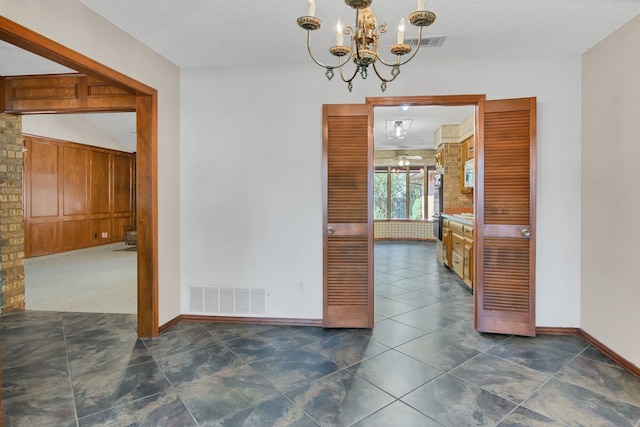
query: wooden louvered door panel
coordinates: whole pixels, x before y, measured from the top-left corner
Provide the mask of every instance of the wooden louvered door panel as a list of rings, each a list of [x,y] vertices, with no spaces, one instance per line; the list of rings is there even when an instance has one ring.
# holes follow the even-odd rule
[[[522,99],[488,101],[484,103],[483,141],[475,148],[479,162],[476,191],[476,245],[476,329],[482,332],[535,336],[535,253],[536,163],[536,98],[524,98]]]
[[[370,211],[373,195],[372,177],[373,173],[373,106],[368,105],[323,105],[323,154],[324,236],[324,294],[323,327],[373,327],[373,220]]]

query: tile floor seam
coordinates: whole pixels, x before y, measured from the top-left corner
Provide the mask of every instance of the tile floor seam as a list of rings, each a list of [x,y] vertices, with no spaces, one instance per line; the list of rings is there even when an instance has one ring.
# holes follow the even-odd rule
[[[64,342],[65,348],[65,353],[67,360],[67,366],[70,386],[71,388],[71,395],[73,407],[75,418],[76,426],[79,426],[79,419],[76,400],[75,395],[75,388],[73,383],[73,379],[71,370],[70,355],[68,347],[68,344],[66,332],[63,321],[62,320],[62,315],[61,317],[62,337]]]

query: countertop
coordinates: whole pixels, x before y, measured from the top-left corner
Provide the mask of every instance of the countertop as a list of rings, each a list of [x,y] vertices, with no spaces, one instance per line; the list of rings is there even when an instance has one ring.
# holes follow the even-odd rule
[[[466,225],[473,226],[474,224],[474,218],[473,214],[447,214],[441,213],[440,215],[444,218],[446,218],[452,221],[455,221]]]

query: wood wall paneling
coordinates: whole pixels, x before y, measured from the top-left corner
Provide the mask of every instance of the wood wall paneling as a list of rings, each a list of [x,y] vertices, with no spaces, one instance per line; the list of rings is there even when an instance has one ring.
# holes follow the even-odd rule
[[[24,113],[44,111],[68,112],[91,111],[98,109],[105,111],[119,111],[130,110],[135,103],[135,96],[122,89],[82,74],[59,74],[54,75],[12,76],[3,78],[3,99],[5,107],[5,112],[16,113]]]
[[[126,230],[132,226],[134,199],[133,166],[134,154],[39,137],[24,136],[28,154],[25,160],[25,194],[28,206],[25,212],[25,256],[30,257],[122,241]]]

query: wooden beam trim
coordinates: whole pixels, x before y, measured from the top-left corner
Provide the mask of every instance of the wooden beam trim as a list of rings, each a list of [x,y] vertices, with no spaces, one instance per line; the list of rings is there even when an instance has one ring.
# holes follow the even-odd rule
[[[62,65],[122,89],[132,94],[141,95],[150,95],[154,93],[155,89],[85,56],[2,16],[0,16],[0,39]]]

